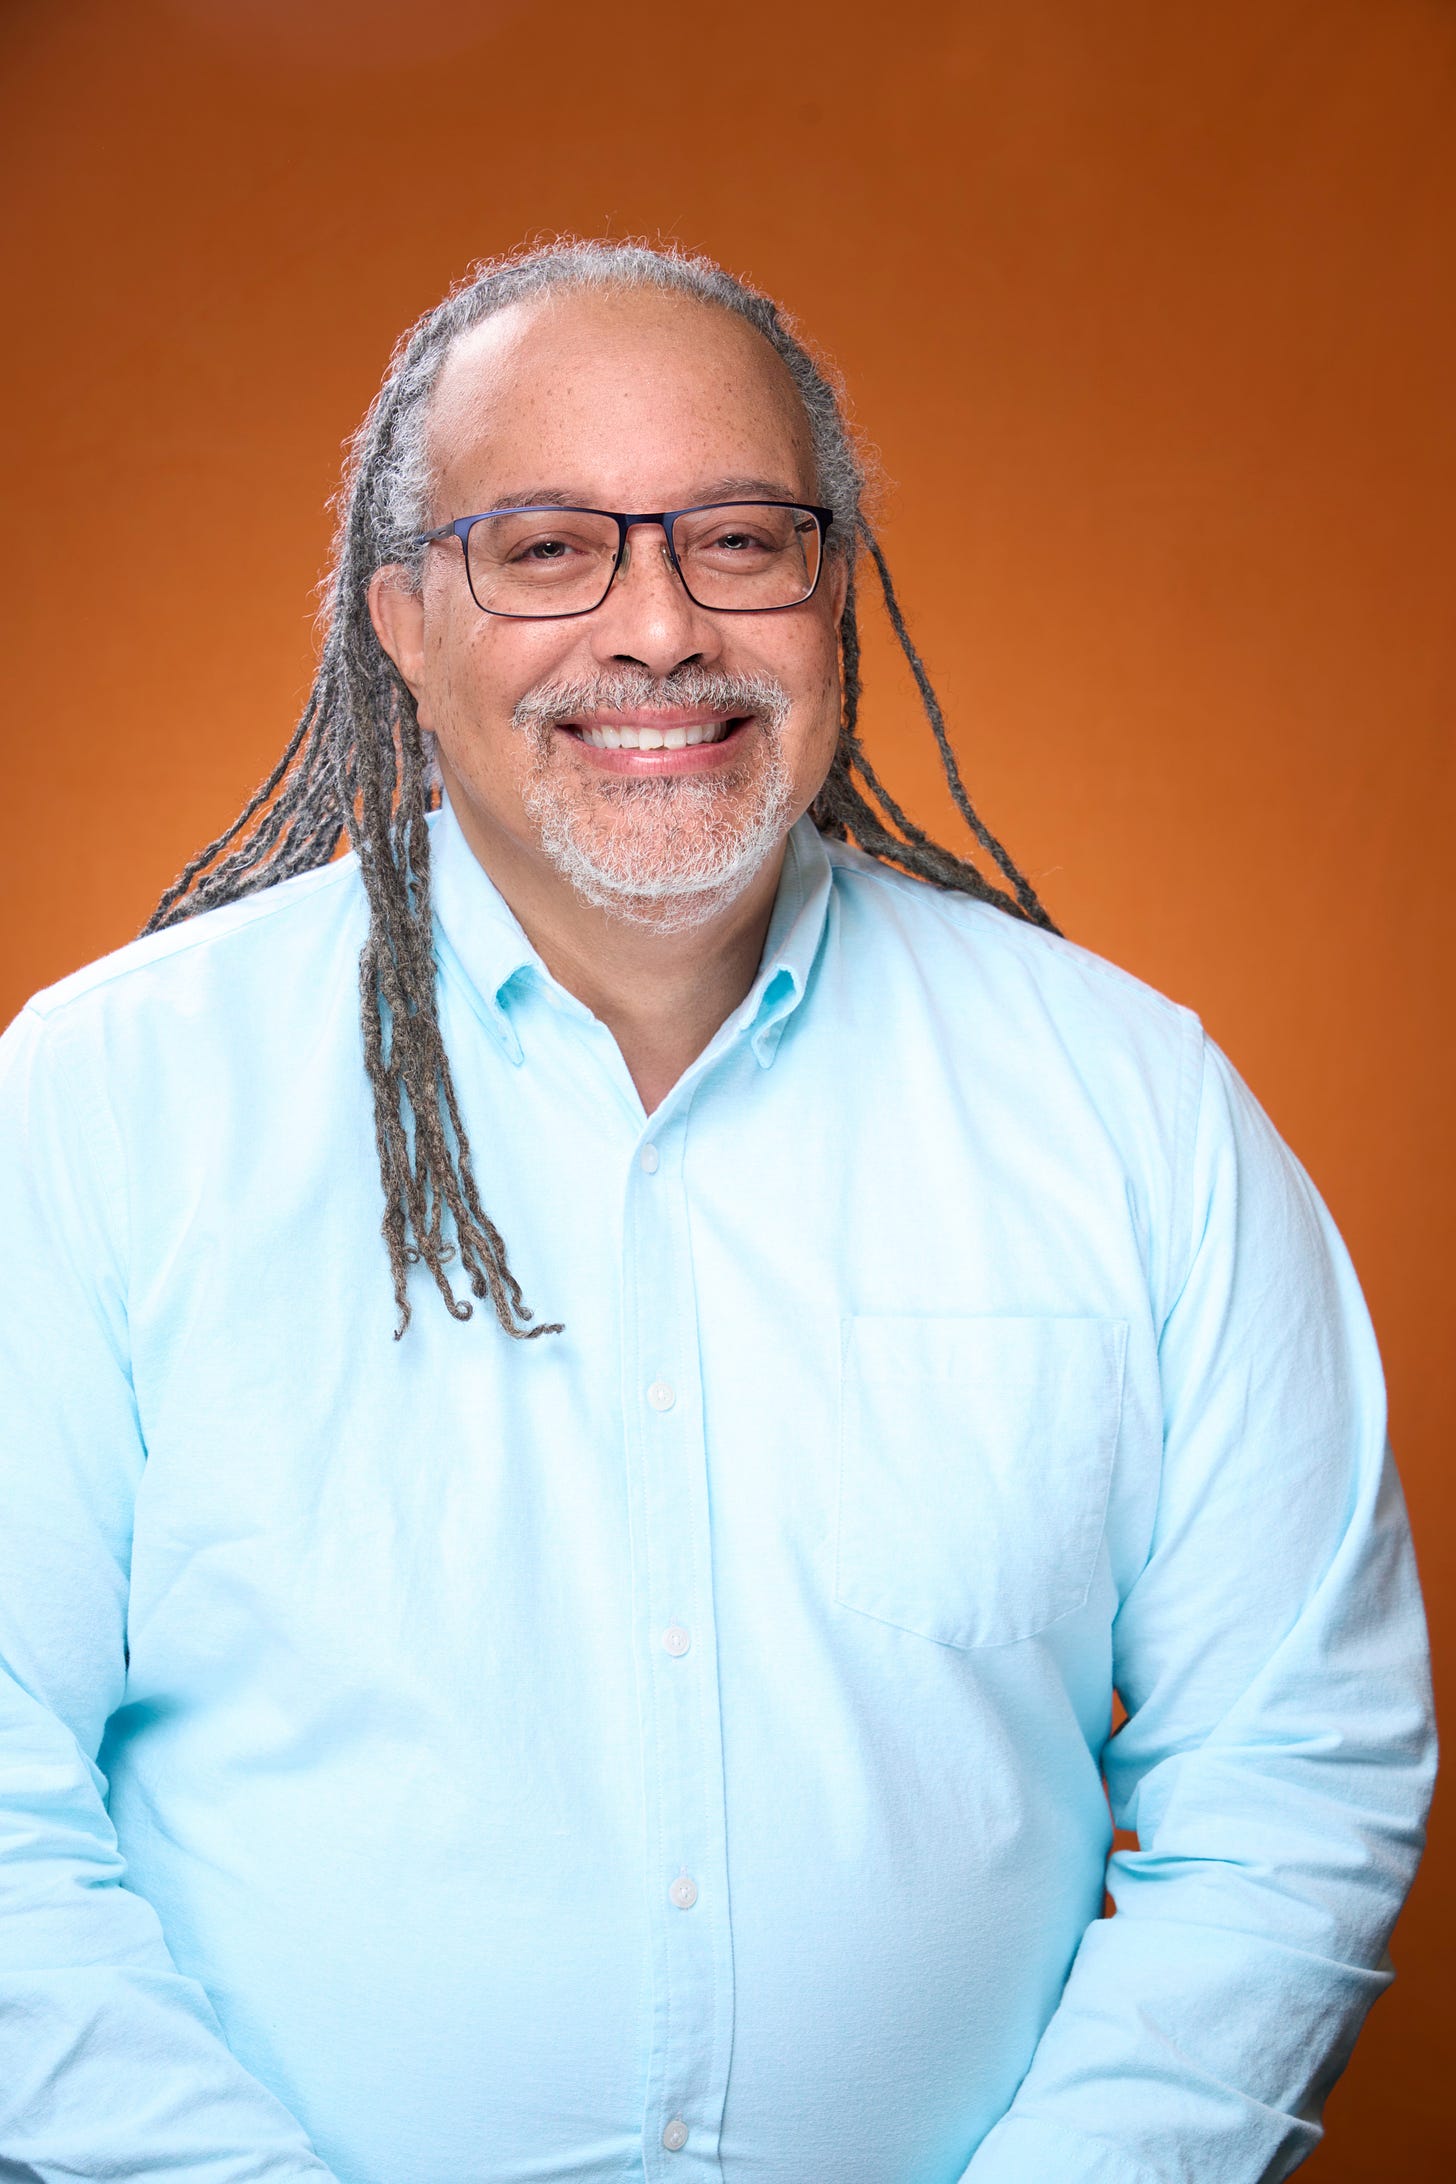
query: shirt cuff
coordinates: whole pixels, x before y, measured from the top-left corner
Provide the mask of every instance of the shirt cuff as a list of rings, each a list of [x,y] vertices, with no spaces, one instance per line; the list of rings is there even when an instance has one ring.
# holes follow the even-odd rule
[[[985,2138],[962,2177],[961,2184],[1165,2184],[1161,2178],[1107,2140],[1084,2135],[1040,2119],[1007,2115]]]

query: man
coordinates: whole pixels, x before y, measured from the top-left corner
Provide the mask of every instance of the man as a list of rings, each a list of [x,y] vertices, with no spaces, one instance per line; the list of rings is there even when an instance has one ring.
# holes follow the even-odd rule
[[[1369,1327],[1348,1262],[1313,1188],[1193,1016],[1064,941],[969,806],[859,503],[860,474],[830,386],[771,306],[704,262],[617,244],[563,244],[482,269],[409,336],[355,445],[319,680],[279,769],[162,902],[154,935],[38,998],[5,1038],[4,1830],[0,1914],[0,2167],[18,2177],[409,2184],[712,2177],[775,2184],[1135,2184],[1284,2177],[1317,2141],[1320,2104],[1388,1971],[1384,1948],[1418,1854],[1432,1755],[1421,1614]],[[854,573],[874,561],[966,815],[1006,888],[936,844],[882,791],[858,744]],[[1111,1824],[1140,1841],[1111,1862],[1117,1916],[1100,1917]]]

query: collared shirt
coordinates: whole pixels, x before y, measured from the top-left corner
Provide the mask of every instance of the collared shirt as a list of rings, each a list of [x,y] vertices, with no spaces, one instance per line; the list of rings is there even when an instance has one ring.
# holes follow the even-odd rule
[[[526,1343],[450,1317],[418,1269],[409,1332],[397,1342],[356,996],[367,909],[352,859],[129,948],[38,997],[3,1041],[0,1185],[0,2167],[43,2180],[126,2175],[255,2184],[329,2175],[352,2184],[1120,2184],[1283,2177],[1314,2141],[1320,2100],[1386,1970],[1385,1941],[1417,1856],[1432,1759],[1422,1620],[1371,1332],[1347,1258],[1311,1183],[1194,1017],[1083,950],[795,827],[761,968],[746,999],[650,1117],[606,1028],[548,974],[445,811],[432,825],[441,1014],[480,1189],[533,1309],[566,1331]],[[1112,1818],[1141,1843],[1112,1861],[1116,1916],[1101,1917]],[[1114,1685],[1130,1718],[1109,1742]]]

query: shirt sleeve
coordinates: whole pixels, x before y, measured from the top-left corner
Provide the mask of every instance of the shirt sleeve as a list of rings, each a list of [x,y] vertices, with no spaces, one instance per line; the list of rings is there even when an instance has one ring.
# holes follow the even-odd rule
[[[1164,1461],[1151,1553],[1121,1604],[1114,1631],[1115,1678],[1129,1715],[1103,1755],[1114,1817],[1140,1844],[1109,1861],[1116,1916],[1090,1925],[1016,2099],[971,2160],[962,2184],[1273,2184],[1299,2166],[1320,2138],[1320,2112],[1372,2001],[1389,1981],[1388,1937],[1419,1857],[1435,1759],[1424,1618],[1402,1497],[1386,1439],[1383,1383],[1372,1331],[1347,1254],[1312,1184],[1221,1053],[1206,1042],[1197,1127],[1188,1165],[1186,1273],[1162,1329]]]
[[[272,2184],[330,2176],[287,2111],[230,2053],[204,1989],[173,1965],[154,1909],[128,1886],[96,1759],[108,1718],[123,1701],[132,1505],[144,1458],[128,1362],[124,1232],[96,1067],[57,1069],[55,1025],[27,1011],[0,1040],[0,1713],[0,2171],[44,2184],[125,2176],[186,2178],[189,2184]]]

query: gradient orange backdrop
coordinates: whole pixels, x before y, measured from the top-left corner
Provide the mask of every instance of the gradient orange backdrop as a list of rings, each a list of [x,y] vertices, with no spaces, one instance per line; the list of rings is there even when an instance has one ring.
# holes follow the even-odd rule
[[[310,679],[312,589],[324,564],[340,443],[367,405],[396,334],[474,258],[556,229],[669,236],[711,252],[790,302],[843,371],[883,472],[880,525],[914,630],[941,688],[973,793],[1069,933],[1198,1009],[1310,1169],[1353,1248],[1388,1362],[1393,1420],[1441,1660],[1453,1640],[1451,991],[1456,475],[1456,11],[1447,0],[983,0],[893,7],[637,0],[628,8],[503,0],[9,0],[0,23],[0,161],[5,181],[3,413],[6,792],[0,810],[0,1018],[40,985],[129,937],[189,851],[220,828],[279,749]],[[1438,1817],[1431,1853],[1396,1939],[1397,1986],[1376,2008],[1308,2173],[1329,2184],[1456,2175],[1449,2081],[1454,1867]],[[906,677],[879,636],[869,644],[870,751],[911,808],[950,824],[932,750]]]

